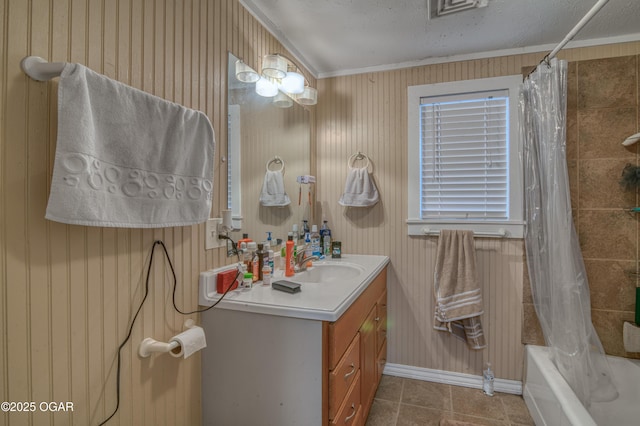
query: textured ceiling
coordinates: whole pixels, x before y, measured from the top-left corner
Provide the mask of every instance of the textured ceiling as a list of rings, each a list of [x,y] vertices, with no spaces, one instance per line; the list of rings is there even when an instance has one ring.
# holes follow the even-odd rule
[[[429,18],[428,0],[239,0],[255,16],[318,78],[412,65],[458,55],[481,55],[490,52],[551,50],[595,4],[597,0],[488,0],[488,7],[476,8],[433,19]],[[586,44],[607,41],[640,40],[640,0],[610,0],[593,20],[574,38],[575,42]]]

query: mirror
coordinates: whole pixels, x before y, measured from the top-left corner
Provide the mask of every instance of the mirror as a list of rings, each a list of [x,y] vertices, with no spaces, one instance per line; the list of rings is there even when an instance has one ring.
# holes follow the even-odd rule
[[[255,83],[243,83],[235,78],[235,68],[238,58],[229,52],[228,61],[228,187],[227,208],[232,210],[235,228],[241,230],[233,232],[231,237],[236,241],[245,233],[253,240],[259,242],[266,240],[268,231],[272,232],[272,239],[280,238],[284,240],[295,222],[301,228],[303,219],[311,220],[311,204],[314,199],[314,185],[299,184],[296,177],[310,174],[310,113],[294,101],[289,108],[275,106],[273,97],[268,98],[256,94]],[[260,204],[260,197],[268,163],[270,170],[278,170],[284,165],[284,188],[291,202],[287,207],[267,207]],[[278,157],[283,164],[273,161]]]

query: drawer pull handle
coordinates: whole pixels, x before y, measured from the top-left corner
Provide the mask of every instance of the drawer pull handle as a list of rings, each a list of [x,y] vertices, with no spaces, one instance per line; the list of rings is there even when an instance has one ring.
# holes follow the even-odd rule
[[[380,317],[376,317],[375,320],[376,322],[380,321]]]
[[[354,364],[353,361],[350,365],[350,367],[353,369],[350,372],[344,375],[344,379],[346,379],[350,376],[354,374],[356,371],[356,369]]]
[[[345,418],[345,423],[350,421],[355,415],[356,414],[355,403],[352,403],[351,407],[353,412],[352,413],[351,415]]]

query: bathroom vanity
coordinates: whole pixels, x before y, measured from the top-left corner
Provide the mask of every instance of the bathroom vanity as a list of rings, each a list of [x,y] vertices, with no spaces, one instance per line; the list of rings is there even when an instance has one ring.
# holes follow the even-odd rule
[[[347,255],[340,259],[315,263],[309,271],[286,279],[301,282],[301,293],[289,294],[258,285],[248,292],[232,292],[214,308],[202,314],[202,325],[206,333],[207,347],[202,353],[202,400],[203,425],[362,425],[366,419],[386,360],[386,290],[388,256]],[[200,304],[213,304],[219,295],[201,284]]]

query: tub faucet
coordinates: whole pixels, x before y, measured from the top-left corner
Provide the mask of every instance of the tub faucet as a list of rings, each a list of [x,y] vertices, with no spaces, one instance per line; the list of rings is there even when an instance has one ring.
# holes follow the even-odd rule
[[[307,268],[307,263],[310,261],[319,260],[319,257],[315,255],[310,256],[305,258],[304,255],[305,256],[303,248],[302,249],[298,254],[297,254],[294,268],[295,272],[302,272],[306,270]]]

